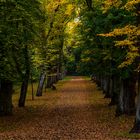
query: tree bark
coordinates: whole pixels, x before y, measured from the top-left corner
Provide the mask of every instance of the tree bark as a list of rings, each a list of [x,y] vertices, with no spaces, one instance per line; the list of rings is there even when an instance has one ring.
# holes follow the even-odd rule
[[[140,133],[140,72],[138,72],[138,93],[137,100],[136,109],[136,113],[134,125],[130,132],[131,133]],[[139,26],[140,24],[140,13],[139,15],[140,9],[140,3],[136,6],[137,20],[137,26]],[[139,67],[140,58],[139,56],[137,59],[137,63]],[[137,43],[137,47],[138,46],[140,45],[140,41],[138,41]],[[137,40],[140,40],[140,36],[138,36]],[[140,53],[140,48],[138,47],[139,49],[139,55]]]
[[[31,80],[30,78],[31,82],[32,94],[32,100],[34,100],[34,89],[33,82],[32,73],[31,75]]]
[[[7,80],[1,80],[0,87],[0,116],[12,115],[12,98],[13,84],[11,81]]]
[[[112,83],[111,82],[111,78],[108,76],[106,79],[106,85],[105,94],[104,98],[110,98],[111,97],[110,93],[111,93],[110,89],[111,90]]]
[[[125,114],[130,115],[134,113],[135,111],[135,103],[136,89],[135,91],[136,79],[134,75],[132,76],[131,77],[131,78],[126,79],[122,79],[121,82],[121,87],[119,96],[118,101],[118,103],[116,111],[116,116],[120,116],[121,114]]]
[[[106,93],[107,85],[107,77],[105,75],[103,81],[104,82],[103,89],[103,93],[105,94]]]
[[[101,79],[101,87],[102,91],[104,87],[105,82],[104,84],[104,76],[102,74]]]
[[[26,96],[28,87],[29,76],[29,72],[26,72],[24,81],[22,82],[20,95],[19,102],[18,106],[20,107],[24,107],[25,105]]]
[[[47,83],[45,87],[46,88],[51,88],[52,84],[51,76],[47,76]]]
[[[42,96],[43,88],[45,81],[46,77],[46,73],[44,72],[42,72],[40,76],[40,78],[37,90],[36,96]]]
[[[123,114],[124,112],[124,108],[123,103],[124,105],[123,101],[124,91],[124,82],[122,78],[121,80],[120,87],[120,91],[118,99],[118,102],[116,110],[116,116],[119,116]]]
[[[134,75],[132,78],[126,81],[126,83],[125,87],[126,85],[125,89],[126,89],[124,97],[124,110],[125,112],[124,113],[128,115],[133,115],[135,112],[135,104],[136,90],[135,85],[136,87],[136,79]]]
[[[101,88],[101,77],[102,76],[98,75],[96,77],[96,83],[99,88]]]
[[[130,130],[130,133],[140,133],[140,72],[138,75],[138,93],[137,97],[136,110],[135,120],[133,128]]]
[[[20,107],[24,107],[25,105],[26,96],[27,92],[29,79],[30,73],[30,69],[29,54],[27,44],[24,49],[25,61],[25,65],[24,63],[25,67],[25,74],[23,78],[23,83],[22,81],[20,96],[18,106]]]
[[[116,105],[118,102],[119,88],[119,83],[120,81],[118,77],[114,75],[112,78],[112,88],[111,99],[111,103],[110,101],[109,106]]]

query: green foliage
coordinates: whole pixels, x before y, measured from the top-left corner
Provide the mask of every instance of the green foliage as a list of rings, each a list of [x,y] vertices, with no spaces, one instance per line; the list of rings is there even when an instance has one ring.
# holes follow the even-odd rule
[[[26,66],[29,66],[31,70],[34,78],[38,75],[42,69],[48,70],[58,69],[55,67],[62,67],[59,65],[63,65],[64,58],[63,51],[63,45],[65,34],[65,28],[66,24],[70,21],[73,16],[75,11],[75,7],[73,2],[62,0],[58,2],[57,0],[53,1],[49,0],[50,1],[44,0],[29,0],[31,1],[25,0],[8,0],[6,1],[0,1],[0,17],[1,15],[0,22],[0,42],[1,46],[0,53],[0,79],[20,80],[23,78],[26,70]],[[27,47],[29,53],[28,56],[28,63],[25,54],[25,48]]]
[[[139,56],[139,47],[138,43],[139,29],[139,25],[137,24],[139,15],[139,1],[127,0],[112,1],[108,0],[101,1],[93,0],[92,5],[88,3],[88,7],[82,6],[81,10],[80,8],[79,24],[76,28],[79,38],[77,38],[78,43],[78,47],[81,48],[81,59],[78,65],[78,70],[84,71],[85,70],[88,74],[92,73],[110,75],[115,74],[119,75],[123,78],[126,78],[130,76],[132,72],[136,70],[139,66],[137,60]],[[91,10],[90,5],[92,8]],[[104,67],[104,72],[103,70]]]
[[[55,0],[54,1],[48,0],[30,0],[32,1],[24,0],[16,0],[10,1],[1,1],[0,12],[1,17],[0,20],[1,23],[0,28],[0,41],[1,45],[0,54],[0,79],[5,79],[7,78],[13,80],[21,79],[25,72],[26,66],[29,65],[34,78],[41,72],[39,71],[45,70],[52,72],[62,71],[63,70],[65,63],[70,71],[76,72],[89,75],[92,73],[103,74],[107,75],[118,74],[125,77],[132,71],[139,69],[139,63],[136,61],[139,56],[139,19],[138,21],[139,13],[139,1],[129,0],[109,1],[111,0],[92,0],[94,1],[87,0],[84,2],[80,0],[74,1],[69,1],[63,0],[59,1]],[[25,47],[28,47],[29,57],[29,61],[27,64],[25,57]],[[101,71],[103,67],[105,71]]]
[[[0,64],[0,70],[1,76],[0,74],[0,79],[9,79],[13,80],[17,79],[18,76],[22,77],[23,76],[26,65],[27,65],[25,61],[25,55],[24,50],[27,45],[31,52],[31,49],[29,48],[32,44],[32,43],[37,36],[37,32],[39,25],[39,20],[41,13],[39,10],[39,6],[40,4],[37,0],[35,1],[31,1],[23,0],[25,1],[18,0],[14,0],[12,1],[5,1],[1,2],[1,7],[0,13],[1,17],[0,22],[1,22],[0,29],[0,35],[1,41],[0,39],[1,44],[0,55],[1,59]]]
[[[112,31],[107,34],[101,34],[104,36],[109,37],[114,39],[115,47],[119,48],[119,50],[123,53],[125,53],[124,58],[119,63],[117,69],[121,69],[120,71],[123,78],[131,74],[127,71],[135,71],[139,66],[137,59],[139,56],[139,47],[138,43],[139,29],[138,17],[139,17],[137,13],[139,13],[139,5],[140,1],[136,1],[130,0],[129,1],[125,1],[125,3],[119,5],[119,7],[116,6],[115,8],[118,9],[122,11],[121,13],[124,14],[125,18],[122,22],[121,20],[121,24],[118,24]],[[109,6],[108,10],[112,9],[112,6]]]

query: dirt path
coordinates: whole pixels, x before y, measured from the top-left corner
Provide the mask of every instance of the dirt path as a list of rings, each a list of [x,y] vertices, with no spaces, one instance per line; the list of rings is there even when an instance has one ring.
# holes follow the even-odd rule
[[[52,93],[52,95],[42,97],[36,100],[40,100],[39,104],[33,102],[33,105],[27,107],[22,110],[15,110],[16,114],[10,118],[10,117],[0,119],[6,125],[4,126],[0,125],[0,127],[5,127],[4,130],[0,130],[0,140],[127,140],[116,136],[118,132],[127,131],[131,128],[132,122],[129,121],[133,118],[124,119],[126,118],[114,118],[114,107],[109,108],[107,105],[108,101],[104,100],[102,94],[98,93],[102,91],[97,90],[96,85],[87,80],[80,77],[73,77],[70,81],[66,82],[59,90],[58,88],[56,93]]]

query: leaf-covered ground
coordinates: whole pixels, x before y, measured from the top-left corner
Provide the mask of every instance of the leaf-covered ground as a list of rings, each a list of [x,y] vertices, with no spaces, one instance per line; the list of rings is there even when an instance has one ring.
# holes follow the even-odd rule
[[[133,124],[134,117],[123,116],[118,118],[114,117],[115,109],[114,107],[108,107],[109,100],[103,98],[104,96],[101,91],[97,88],[95,84],[91,82],[87,79],[80,77],[71,77],[71,80],[62,81],[58,83],[56,91],[48,91],[44,93],[43,97],[37,97],[32,102],[29,95],[28,97],[25,108],[20,109],[15,106],[14,109],[14,116],[0,118],[0,140],[129,140],[140,139],[140,136],[136,135],[129,135],[128,133]],[[17,100],[14,96],[14,103],[16,104]]]

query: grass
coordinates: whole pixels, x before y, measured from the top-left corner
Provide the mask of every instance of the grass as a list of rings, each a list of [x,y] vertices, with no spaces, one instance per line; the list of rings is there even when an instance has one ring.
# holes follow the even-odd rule
[[[28,105],[34,104],[34,102],[35,101],[39,99],[40,100],[41,98],[40,97],[36,97],[36,93],[38,85],[37,81],[36,83],[33,83],[33,90],[34,94],[33,92],[34,97],[34,101],[33,102],[32,97],[32,85],[30,84],[28,85],[28,89],[26,99],[26,103],[27,103],[26,105],[30,104]],[[17,106],[19,97],[20,95],[20,84],[18,84],[14,86],[14,89],[15,91],[13,95],[13,98],[12,98],[14,106]],[[70,76],[66,76],[63,80],[61,80],[56,84],[55,85],[57,89],[61,88],[63,85],[65,83],[70,80],[71,80],[71,77]],[[46,92],[44,88],[43,90],[43,94],[42,98],[43,100],[43,96],[47,94],[49,96],[50,94],[51,96],[53,92],[54,93],[58,92],[49,88],[47,90],[46,88]]]
[[[68,81],[72,79],[72,77],[71,76],[67,76],[61,81]]]

